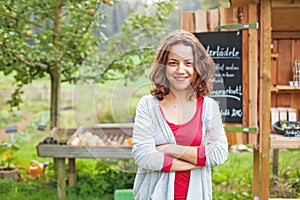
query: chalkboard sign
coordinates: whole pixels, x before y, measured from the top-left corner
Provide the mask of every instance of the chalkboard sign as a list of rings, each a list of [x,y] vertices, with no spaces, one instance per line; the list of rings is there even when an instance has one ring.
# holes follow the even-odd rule
[[[243,113],[243,106],[242,69],[242,32],[235,32],[214,32],[198,33],[194,33],[195,35],[203,45],[206,49],[208,53],[213,59],[215,63],[216,69],[214,87],[213,91],[210,96],[216,100],[219,103],[220,109],[224,122],[229,123],[242,123]]]

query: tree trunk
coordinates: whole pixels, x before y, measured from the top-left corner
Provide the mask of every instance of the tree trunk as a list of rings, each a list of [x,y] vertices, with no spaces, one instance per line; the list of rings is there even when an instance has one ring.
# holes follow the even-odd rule
[[[59,68],[56,68],[56,70],[52,70],[50,74],[51,78],[51,102],[50,113],[51,129],[55,127],[59,127],[59,116],[60,98],[61,79],[61,73]]]
[[[59,61],[59,23],[63,1],[64,0],[56,0],[54,14],[53,38],[53,46],[54,56],[56,60],[55,63],[55,67],[54,67],[50,70],[51,82],[51,115],[50,120],[51,118],[51,129],[55,127],[59,127],[59,107],[60,95],[61,75],[61,67]]]

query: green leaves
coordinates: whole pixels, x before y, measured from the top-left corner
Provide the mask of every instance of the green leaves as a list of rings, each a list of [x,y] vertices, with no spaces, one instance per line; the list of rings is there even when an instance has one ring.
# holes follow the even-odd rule
[[[108,194],[113,194],[116,189],[132,188],[135,176],[135,173],[125,172],[119,169],[131,167],[135,167],[133,159],[128,160],[112,159],[113,165],[108,165],[104,162],[109,161],[105,159],[103,161],[101,160],[98,161],[94,170],[95,174],[91,174],[91,170],[78,174],[78,178],[77,182],[74,186],[71,191],[76,192],[78,196],[88,196],[97,194],[99,197],[103,197],[103,195]]]
[[[5,165],[4,167],[8,168],[9,170],[11,162],[11,161],[15,159],[15,157],[13,155],[14,152],[20,149],[21,148],[17,145],[13,143],[9,142],[1,142],[0,145],[1,166]]]
[[[101,44],[99,51],[102,54],[96,54],[88,57],[84,64],[86,66],[91,69],[84,71],[83,75],[92,74],[98,69],[98,80],[103,83],[108,80],[112,80],[125,79],[125,83],[131,81],[135,81],[141,76],[145,75],[145,71],[149,68],[155,54],[155,49],[160,41],[168,32],[164,27],[168,16],[176,7],[179,1],[175,0],[171,0],[169,1],[159,1],[151,5],[145,5],[142,13],[131,10],[131,14],[127,19],[123,21],[120,34],[111,37],[105,42]]]
[[[75,76],[78,67],[83,61],[86,54],[90,51],[91,47],[96,45],[99,40],[94,32],[101,23],[104,15],[100,12],[99,7],[100,1],[96,0],[76,1],[64,1],[61,10],[58,21],[55,22],[54,14],[56,9],[54,0],[24,0],[16,1],[8,0],[0,5],[0,37],[4,39],[0,41],[0,70],[7,75],[13,73],[17,84],[17,88],[8,102],[11,106],[17,106],[21,101],[22,86],[29,83],[33,80],[43,77],[52,70],[58,69],[62,71],[62,78],[65,79]],[[89,9],[95,9],[95,15],[89,15]],[[58,28],[57,33],[54,27],[54,23],[58,23]],[[57,43],[55,45],[54,36],[58,37]]]
[[[77,80],[78,76],[87,77],[94,82],[104,82],[108,80],[122,79],[124,78],[128,81],[133,81],[143,74],[148,67],[154,55],[154,49],[157,44],[166,33],[164,27],[167,17],[176,7],[179,0],[159,1],[145,7],[141,14],[133,10],[130,15],[122,24],[120,35],[111,37],[106,36],[106,29],[111,26],[110,22],[105,21],[108,9],[115,12],[119,11],[115,7],[105,6],[103,2],[99,0],[81,0],[79,1],[67,0],[62,1],[61,7],[56,7],[56,0],[6,0],[0,6],[0,51],[0,71],[7,75],[14,74],[16,89],[8,103],[12,106],[18,106],[21,101],[22,86],[31,83],[32,81],[51,74],[59,74],[60,80],[67,81],[72,81]]]

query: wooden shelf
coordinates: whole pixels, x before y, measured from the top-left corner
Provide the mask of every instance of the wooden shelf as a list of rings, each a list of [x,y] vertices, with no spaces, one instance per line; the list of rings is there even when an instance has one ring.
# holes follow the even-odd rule
[[[273,86],[271,89],[271,92],[279,93],[280,92],[300,92],[300,86],[296,87],[297,86],[282,85],[275,85],[277,86]]]
[[[300,149],[300,137],[286,137],[282,135],[278,134],[271,133],[270,136],[270,148],[273,149]]]

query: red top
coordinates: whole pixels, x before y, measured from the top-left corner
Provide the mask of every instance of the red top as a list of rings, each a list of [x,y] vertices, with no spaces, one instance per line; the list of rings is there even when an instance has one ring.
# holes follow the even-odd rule
[[[186,123],[182,124],[174,124],[167,121],[167,122],[171,129],[174,135],[177,144],[187,146],[198,146],[197,166],[205,166],[206,161],[205,152],[205,146],[200,146],[202,139],[202,121],[203,101],[203,97],[199,96],[197,99],[197,109],[195,114],[191,120]],[[174,199],[186,199],[188,190],[190,175],[190,170],[188,171],[182,171],[176,172],[175,177]],[[173,158],[165,154],[164,165],[161,171],[165,172],[169,172],[172,165]]]

